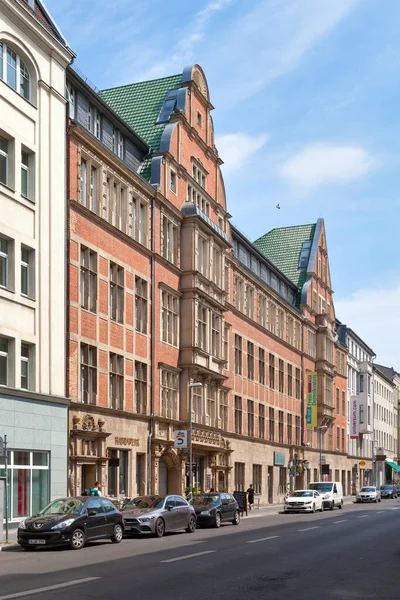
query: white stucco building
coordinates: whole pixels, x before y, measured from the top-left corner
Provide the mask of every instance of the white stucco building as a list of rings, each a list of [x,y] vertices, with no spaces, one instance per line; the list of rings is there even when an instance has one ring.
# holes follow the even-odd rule
[[[347,391],[348,411],[347,439],[348,443],[348,456],[354,460],[352,470],[352,481],[351,486],[353,494],[362,485],[372,483],[373,479],[374,437],[374,408],[373,361],[375,357],[374,351],[351,329],[344,325],[339,325],[338,330],[340,336],[348,347],[347,366],[348,387]],[[356,403],[356,436],[352,435],[350,420],[352,413],[352,398]]]
[[[392,468],[397,457],[398,406],[398,392],[394,382],[388,372],[390,370],[377,364],[374,369],[374,438],[376,441],[376,455],[386,457],[386,464],[382,461],[377,461],[376,466],[377,484],[381,485],[385,483],[390,483],[394,480],[398,481],[398,473],[396,468]]]
[[[9,516],[14,520],[37,510],[49,498],[66,493],[67,433],[67,418],[68,402],[65,396],[65,243],[66,221],[65,194],[65,70],[74,55],[40,0],[2,0],[0,7],[0,437],[7,435],[10,453],[9,488]]]

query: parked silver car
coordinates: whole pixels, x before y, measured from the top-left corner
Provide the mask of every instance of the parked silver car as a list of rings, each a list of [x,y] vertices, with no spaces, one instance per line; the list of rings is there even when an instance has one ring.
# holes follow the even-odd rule
[[[124,506],[122,510],[122,514],[124,519],[125,532],[139,534],[151,534],[157,537],[162,537],[165,532],[175,530],[184,529],[189,533],[194,533],[196,529],[196,514],[194,509],[183,497],[176,495],[170,495],[166,496],[143,496],[135,498]]]
[[[374,502],[376,503],[381,501],[381,492],[377,487],[373,486],[367,486],[362,488],[357,494],[356,501],[357,503],[368,502]]]

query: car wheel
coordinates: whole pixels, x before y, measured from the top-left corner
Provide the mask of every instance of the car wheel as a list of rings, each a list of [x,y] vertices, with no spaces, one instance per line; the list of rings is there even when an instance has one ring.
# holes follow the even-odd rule
[[[214,523],[214,527],[216,528],[220,528],[221,524],[221,517],[220,513],[217,512],[215,516]]]
[[[232,522],[233,525],[239,525],[240,521],[240,515],[239,511],[236,511],[235,514],[234,518]]]
[[[84,532],[80,529],[75,529],[72,535],[70,543],[70,547],[74,550],[78,550],[83,548],[85,544],[86,541]]]
[[[315,515],[316,510],[315,506],[315,502],[312,507],[312,513],[314,513]]]
[[[378,502],[381,502],[381,498],[379,498]]]
[[[121,542],[123,537],[123,528],[121,524],[119,523],[115,525],[113,534],[111,537],[111,541],[116,544]]]
[[[332,510],[333,512],[334,508],[334,502],[333,500],[330,506],[330,510]]]
[[[155,536],[159,538],[163,537],[163,536],[165,532],[165,524],[163,520],[164,519],[159,518],[156,522],[155,527]]]
[[[341,503],[339,505],[339,509],[342,509],[343,507],[343,501],[341,501]]]
[[[196,529],[196,520],[194,516],[193,515],[189,517],[188,527],[186,528],[186,532],[189,533],[194,533]]]

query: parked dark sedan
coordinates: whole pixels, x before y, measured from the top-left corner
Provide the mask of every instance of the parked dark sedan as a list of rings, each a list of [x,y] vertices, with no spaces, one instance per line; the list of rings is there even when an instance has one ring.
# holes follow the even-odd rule
[[[122,515],[110,500],[100,497],[69,497],[53,501],[36,515],[24,519],[19,523],[18,532],[18,542],[25,550],[32,550],[38,547],[61,546],[68,546],[76,550],[83,548],[86,541],[104,538],[110,538],[113,543],[120,543],[124,533],[124,527]]]
[[[240,524],[240,517],[239,506],[236,500],[231,494],[210,492],[201,494],[194,496],[191,502],[195,510],[198,524],[209,525],[219,528],[223,522],[230,522],[235,525]]]
[[[392,485],[383,485],[385,486],[381,486],[381,497],[384,498],[397,498],[398,494],[396,486]]]

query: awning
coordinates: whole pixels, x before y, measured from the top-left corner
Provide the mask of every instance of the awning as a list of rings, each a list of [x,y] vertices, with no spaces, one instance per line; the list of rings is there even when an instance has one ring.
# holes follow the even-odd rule
[[[400,472],[400,465],[397,464],[389,461],[386,461],[386,464],[390,466],[393,469],[398,472]]]

